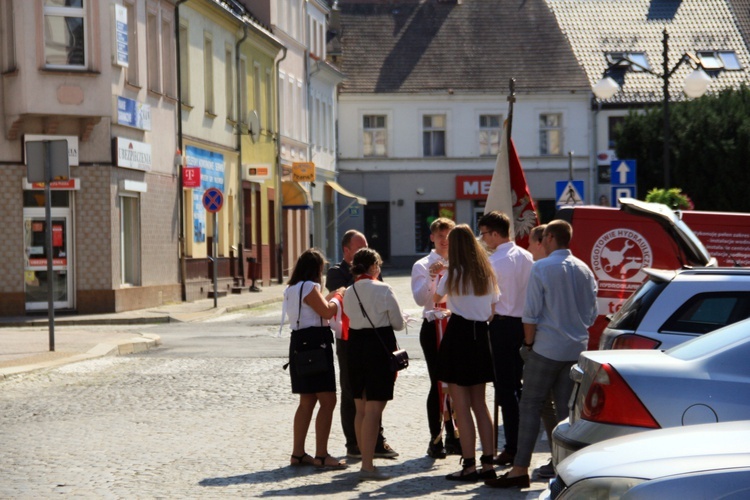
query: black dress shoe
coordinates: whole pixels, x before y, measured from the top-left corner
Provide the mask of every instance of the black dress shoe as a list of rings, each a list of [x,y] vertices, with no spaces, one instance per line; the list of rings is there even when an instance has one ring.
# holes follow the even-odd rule
[[[515,487],[526,488],[530,487],[530,480],[528,474],[520,476],[509,477],[509,472],[497,478],[485,480],[484,485],[495,488],[510,488]]]
[[[504,450],[494,458],[493,463],[496,465],[512,465],[514,460],[514,455],[510,454]]]
[[[445,450],[447,455],[462,455],[462,451],[459,439],[454,437],[446,437],[445,444]]]
[[[443,442],[435,443],[431,440],[428,447],[427,454],[429,457],[437,459],[446,459],[446,452],[443,446]]]

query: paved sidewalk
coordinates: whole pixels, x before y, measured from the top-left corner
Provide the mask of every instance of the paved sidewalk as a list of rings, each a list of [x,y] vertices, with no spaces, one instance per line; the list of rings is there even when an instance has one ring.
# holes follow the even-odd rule
[[[115,313],[86,315],[70,314],[56,314],[54,320],[54,352],[50,351],[49,322],[46,314],[17,317],[0,317],[0,379],[12,375],[61,365],[101,356],[126,354],[143,351],[160,344],[160,336],[140,334],[132,331],[95,332],[74,328],[83,325],[124,325],[153,324],[173,322],[198,322],[226,313],[260,306],[280,301],[285,285],[275,284],[264,288],[259,292],[247,292],[219,297],[215,308],[213,298],[189,302],[169,304],[145,309]]]

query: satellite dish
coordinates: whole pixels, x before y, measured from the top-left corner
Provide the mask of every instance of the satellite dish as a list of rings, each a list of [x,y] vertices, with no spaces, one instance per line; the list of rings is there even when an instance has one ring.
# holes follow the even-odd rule
[[[257,141],[261,131],[260,122],[258,114],[256,110],[251,110],[248,114],[248,134],[252,137],[253,142]]]

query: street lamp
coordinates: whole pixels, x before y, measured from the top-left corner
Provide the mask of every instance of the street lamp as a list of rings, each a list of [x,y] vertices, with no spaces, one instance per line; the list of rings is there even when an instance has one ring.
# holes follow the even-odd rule
[[[670,125],[669,104],[670,100],[669,87],[669,81],[677,69],[684,63],[691,63],[695,65],[694,70],[685,78],[683,89],[687,96],[693,98],[701,97],[706,92],[711,81],[710,77],[704,72],[700,61],[694,54],[687,52],[683,54],[674,66],[670,70],[668,57],[669,47],[668,42],[669,36],[665,27],[663,31],[663,72],[660,74],[646,67],[631,59],[625,54],[609,64],[602,79],[594,85],[592,89],[596,97],[603,100],[611,98],[620,90],[620,86],[610,75],[611,70],[625,62],[655,76],[663,79],[663,104],[664,126],[663,161],[664,175],[664,186],[667,190],[670,185]]]

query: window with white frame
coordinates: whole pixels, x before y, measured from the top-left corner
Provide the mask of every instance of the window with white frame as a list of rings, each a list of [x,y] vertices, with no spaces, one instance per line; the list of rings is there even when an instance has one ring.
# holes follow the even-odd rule
[[[146,30],[147,65],[148,75],[147,73],[148,90],[158,93],[161,92],[160,80],[159,41],[159,34],[158,11],[149,9],[147,13]]]
[[[229,45],[225,45],[225,59],[224,63],[225,71],[225,103],[227,120],[235,121],[234,98],[234,76],[233,53],[232,49]]]
[[[176,98],[176,79],[175,75],[176,71],[174,60],[174,47],[173,32],[174,34],[173,16],[162,10],[161,15],[161,61],[162,89],[163,93],[171,97]]]
[[[141,265],[140,240],[140,207],[138,195],[125,194],[120,195],[120,230],[121,280],[122,284],[126,284],[138,286],[142,283],[140,277],[141,273],[140,267]]]
[[[247,85],[247,61],[244,56],[240,56],[239,67],[239,85],[240,87],[239,92],[240,96],[239,109],[239,119],[240,123],[246,124],[249,111]]]
[[[561,155],[563,150],[562,143],[562,114],[557,113],[539,114],[539,125],[540,155]]]
[[[501,132],[502,116],[499,114],[483,114],[479,116],[479,148],[480,156],[494,156],[498,154]]]
[[[126,80],[128,84],[138,87],[140,86],[139,75],[138,43],[137,30],[137,7],[135,1],[127,0],[123,3],[127,10],[128,36],[128,65],[126,73]]]
[[[183,104],[189,106],[191,105],[190,66],[189,47],[188,32],[188,26],[181,22],[179,29],[180,70],[181,99]]]
[[[204,36],[204,99],[205,113],[215,115],[214,90],[214,86],[213,82],[214,78],[213,67],[213,42],[212,35],[205,31]]]
[[[45,64],[47,68],[83,69],[87,66],[87,61],[85,0],[44,0],[44,52]]]
[[[445,156],[446,152],[445,144],[446,134],[446,115],[442,114],[431,114],[429,115],[423,115],[422,125],[423,133],[423,156],[428,157],[432,157]]]
[[[383,157],[387,156],[387,140],[386,115],[363,115],[363,157]]]

